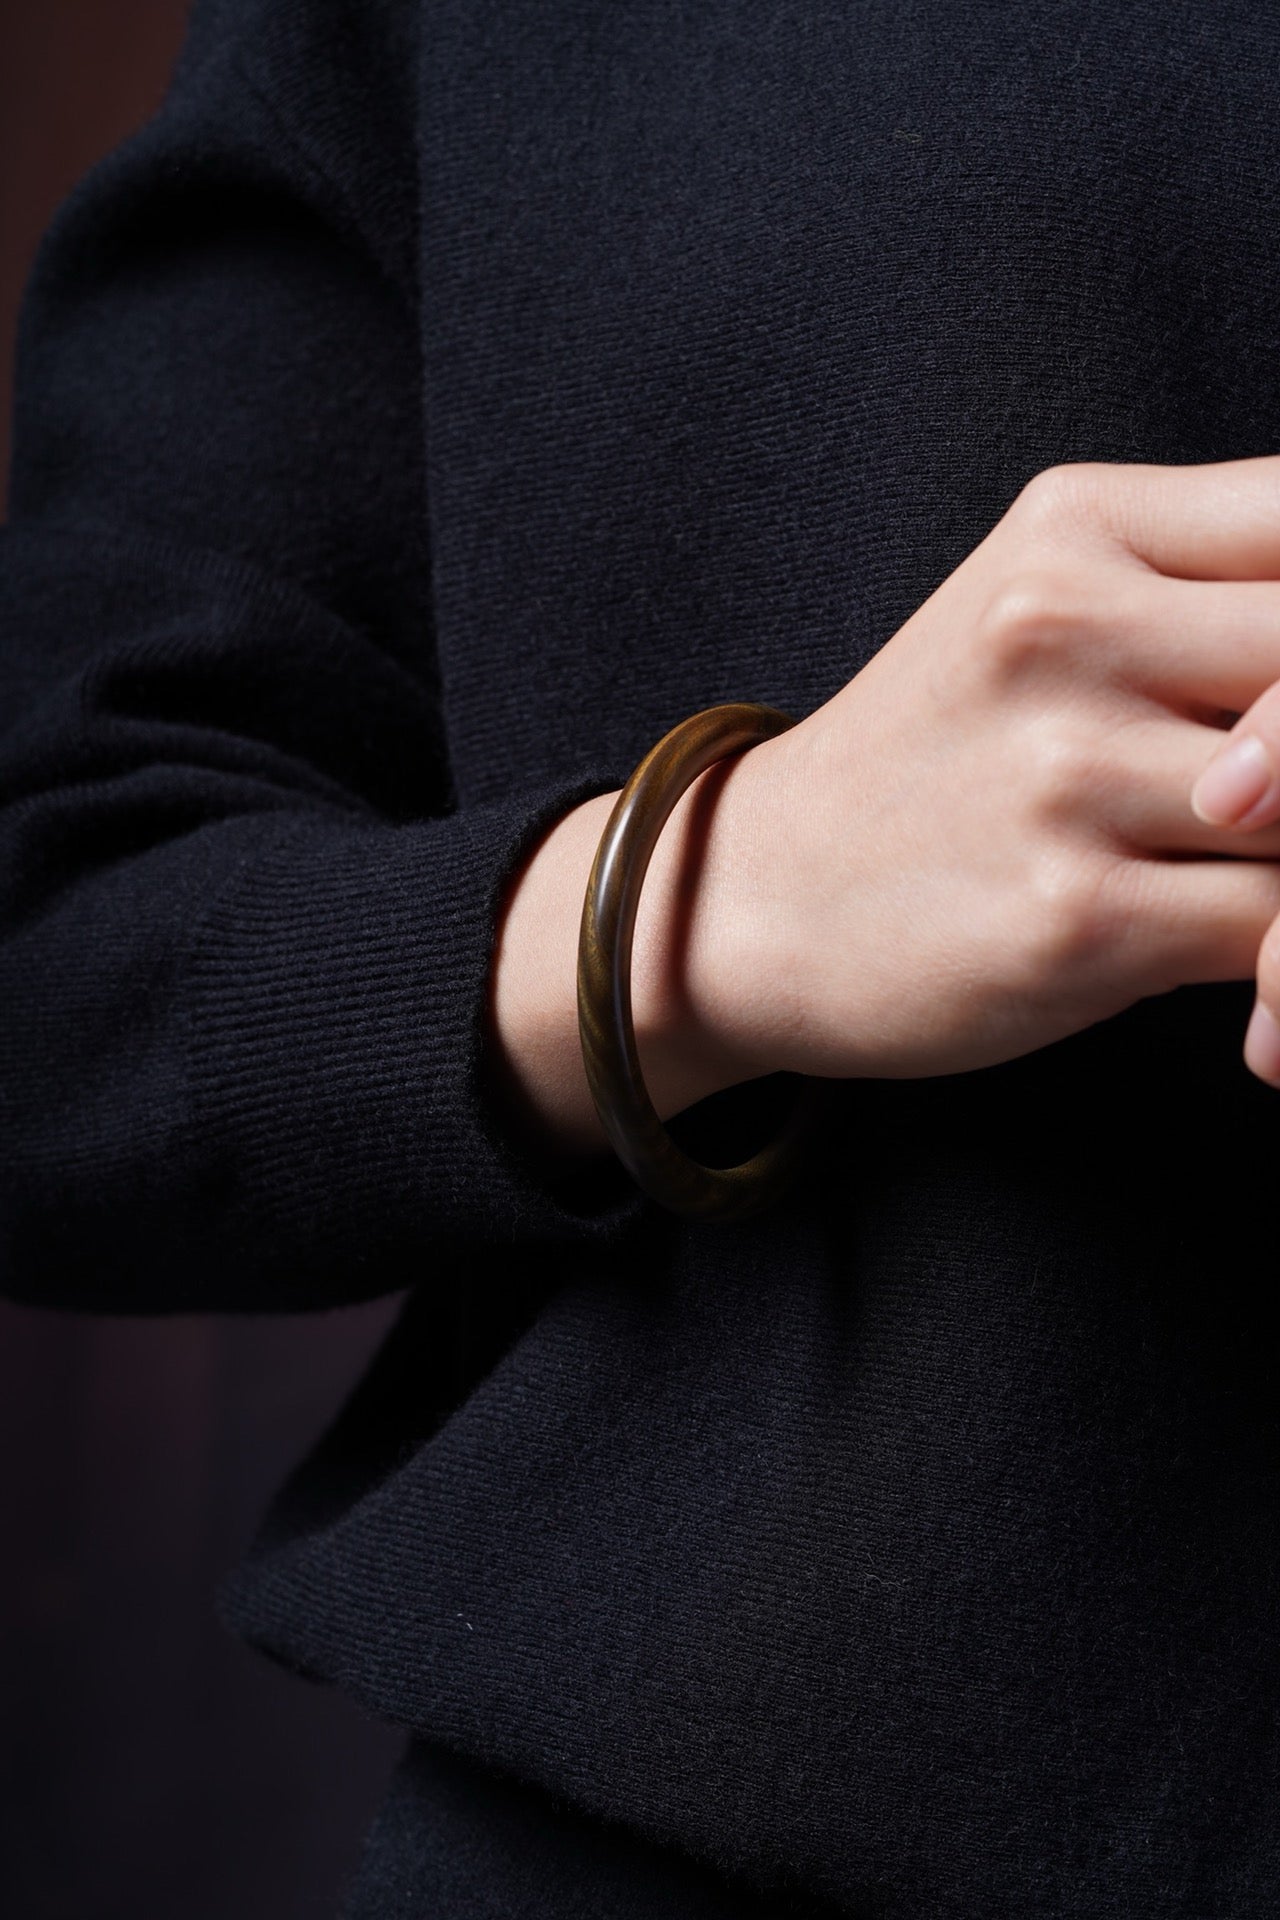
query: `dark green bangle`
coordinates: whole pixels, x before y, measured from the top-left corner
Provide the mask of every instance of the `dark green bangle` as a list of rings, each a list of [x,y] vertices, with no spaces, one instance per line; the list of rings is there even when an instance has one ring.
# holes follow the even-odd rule
[[[580,933],[577,984],[580,1035],[588,1083],[607,1139],[640,1188],[673,1212],[710,1221],[746,1218],[778,1197],[796,1173],[816,1108],[817,1082],[805,1081],[779,1136],[748,1161],[725,1169],[705,1166],[678,1147],[656,1113],[641,1075],[633,1023],[630,978],[633,936],[642,882],[661,831],[682,794],[710,765],[788,730],[795,720],[770,706],[735,702],[703,710],[675,726],[644,756],[618,797],[598,847],[587,888]]]

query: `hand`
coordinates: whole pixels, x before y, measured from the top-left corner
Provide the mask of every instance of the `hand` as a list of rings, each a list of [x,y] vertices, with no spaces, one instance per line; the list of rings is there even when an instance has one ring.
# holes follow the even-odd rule
[[[1263,936],[1280,913],[1280,830],[1254,814],[1249,835],[1205,821],[1190,806],[1191,787],[1222,742],[1222,714],[1244,712],[1280,674],[1280,456],[1185,467],[1076,462],[1036,475],[984,540],[843,689],[795,728],[745,754],[726,783],[710,832],[672,1004],[717,1044],[738,1079],[781,1068],[828,1076],[918,1076],[956,1072],[1019,1056],[1183,983],[1251,978]],[[1273,695],[1264,736],[1280,768],[1280,699]],[[1266,980],[1280,1007],[1280,945],[1266,959]]]
[[[1247,832],[1196,815],[1190,790],[1223,743],[1222,719],[1243,714],[1280,761],[1279,691],[1280,616],[1280,455],[1186,467],[1075,462],[1035,475],[989,534],[848,684],[794,728],[701,776],[664,828],[642,895],[633,956],[633,996],[642,1066],[662,1118],[718,1088],[783,1068],[828,1077],[913,1077],[957,1072],[1021,1056],[1179,984],[1259,977],[1280,1008],[1280,942],[1258,949],[1280,914],[1280,805],[1249,814]],[[514,884],[498,934],[493,1017],[499,1063],[531,1134],[554,1152],[587,1152],[604,1144],[581,1067],[574,984],[577,930],[587,873],[613,794],[576,808],[546,837]],[[1251,1026],[1248,1062],[1256,1071],[1280,1058]]]

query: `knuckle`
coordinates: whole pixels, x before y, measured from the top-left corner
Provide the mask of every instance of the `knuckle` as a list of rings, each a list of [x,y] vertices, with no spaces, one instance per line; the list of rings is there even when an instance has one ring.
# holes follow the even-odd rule
[[[1098,516],[1107,475],[1107,464],[1091,461],[1061,463],[1039,471],[1028,480],[1014,500],[1013,509],[1019,521],[1026,527],[1057,534],[1064,525],[1092,521]]]
[[[999,584],[983,611],[979,624],[981,646],[990,664],[1001,678],[1019,676],[1054,659],[1076,628],[1079,616],[1078,592],[1061,570],[1045,567],[1025,568]]]
[[[1056,465],[1038,471],[1029,478],[1014,499],[1012,508],[1023,521],[1037,521],[1051,516],[1060,502],[1064,483],[1065,465]]]
[[[1085,968],[1094,968],[1112,950],[1119,926],[1113,868],[1105,858],[1082,858],[1077,849],[1059,849],[1036,866],[1032,882],[1035,934],[1032,945],[1042,977],[1059,979]]]
[[[1032,818],[1040,829],[1081,816],[1109,787],[1106,768],[1100,763],[1096,742],[1079,724],[1072,724],[1061,711],[1040,715],[1034,725],[1023,732],[1023,789]]]

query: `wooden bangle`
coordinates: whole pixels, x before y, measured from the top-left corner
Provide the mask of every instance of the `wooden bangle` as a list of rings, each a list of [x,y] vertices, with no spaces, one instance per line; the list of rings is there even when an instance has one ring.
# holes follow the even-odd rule
[[[640,1188],[673,1212],[703,1219],[727,1220],[747,1217],[777,1197],[795,1173],[816,1105],[817,1082],[805,1081],[779,1136],[748,1161],[726,1168],[709,1167],[691,1158],[676,1144],[655,1111],[641,1075],[633,1023],[630,976],[633,937],[641,886],[662,828],[687,787],[712,764],[788,730],[795,720],[773,708],[750,703],[732,703],[701,711],[672,728],[642,759],[618,797],[597,849],[586,892],[579,942],[577,981],[579,1026],[587,1079],[606,1137]]]

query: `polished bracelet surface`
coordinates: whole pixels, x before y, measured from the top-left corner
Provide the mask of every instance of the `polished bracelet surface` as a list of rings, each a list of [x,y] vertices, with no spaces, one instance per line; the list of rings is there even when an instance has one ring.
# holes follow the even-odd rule
[[[817,1106],[817,1083],[805,1080],[779,1135],[749,1160],[730,1167],[710,1167],[690,1157],[676,1143],[656,1113],[642,1076],[633,1024],[630,975],[633,937],[642,883],[661,830],[685,790],[710,766],[787,730],[795,720],[776,709],[752,703],[731,703],[700,711],[673,728],[644,756],[618,797],[598,847],[587,888],[580,933],[577,976],[579,1028],[588,1083],[606,1136],[639,1187],[673,1212],[704,1219],[743,1219],[776,1198],[795,1175]]]

